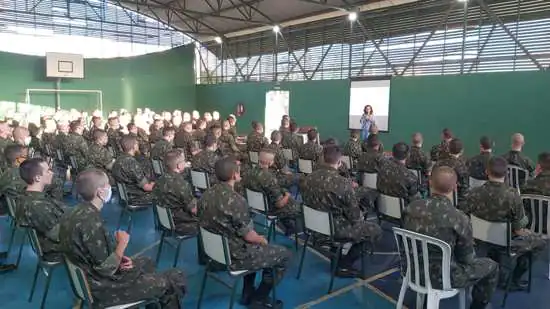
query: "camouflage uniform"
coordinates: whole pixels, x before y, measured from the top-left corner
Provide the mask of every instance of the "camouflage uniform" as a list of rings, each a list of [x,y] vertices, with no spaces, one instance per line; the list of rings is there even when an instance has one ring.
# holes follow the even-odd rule
[[[234,139],[237,139],[238,136],[236,126],[231,126],[229,130],[228,131],[229,134],[232,135]]]
[[[198,221],[197,216],[191,212],[196,206],[197,201],[194,197],[192,187],[186,179],[184,173],[178,174],[172,172],[168,172],[155,183],[153,194],[156,202],[159,206],[171,209],[176,230],[179,235],[196,235],[198,228]]]
[[[95,131],[100,130],[102,129],[92,126],[89,130],[87,129],[84,131],[83,136],[87,141],[92,142],[93,142],[94,138],[94,135]]]
[[[466,214],[472,214],[482,219],[493,222],[511,222],[512,232],[525,228],[528,224],[529,220],[525,213],[524,206],[520,196],[517,190],[508,186],[506,183],[494,182],[489,181],[482,186],[472,189],[463,204],[459,206]],[[525,236],[521,236],[513,235],[511,243],[512,251],[516,253],[524,253],[542,249],[546,245],[546,240],[542,235],[536,234],[532,234]],[[528,268],[528,256],[522,255],[517,258],[517,265],[514,271],[514,278],[518,281]],[[488,246],[490,248],[489,255],[493,260],[500,262],[503,257],[498,247]]]
[[[520,190],[522,194],[532,194],[537,195],[550,196],[550,171],[543,171],[538,174],[534,179],[527,180],[527,182],[522,186]]]
[[[419,197],[419,188],[417,176],[415,174],[408,170],[406,166],[398,162],[394,158],[390,159],[382,160],[379,169],[377,179],[377,188],[380,193],[386,195],[404,199],[406,204]]]
[[[431,161],[437,161],[450,155],[449,148],[449,141],[443,140],[440,144],[434,145],[431,149],[430,153],[430,157]]]
[[[87,165],[88,145],[86,141],[83,136],[75,133],[71,133],[66,137],[63,151],[64,151],[65,160],[70,163],[69,159],[71,156],[75,157],[78,167],[78,171],[81,171],[85,169]]]
[[[239,153],[239,149],[236,144],[235,140],[231,134],[230,134],[226,131],[222,131],[222,133],[218,141],[219,147],[220,150],[223,156],[237,154]]]
[[[430,172],[431,168],[431,162],[427,154],[420,147],[412,145],[411,147],[409,155],[406,161],[406,165],[408,169],[416,170],[420,172],[420,189],[423,193],[428,191],[428,176]]]
[[[343,151],[344,155],[349,156],[353,166],[356,167],[360,157],[361,156],[363,151],[362,148],[361,141],[357,140],[352,140],[351,138],[346,144]]]
[[[229,267],[234,270],[246,269],[252,271],[258,271],[263,269],[263,276],[262,283],[256,291],[257,295],[267,296],[272,287],[277,283],[277,279],[282,277],[282,273],[285,269],[291,257],[290,251],[284,247],[270,244],[265,246],[249,243],[244,238],[252,229],[252,222],[246,200],[232,189],[228,184],[220,183],[206,191],[198,203],[198,213],[200,226],[212,232],[224,235],[228,240],[232,263]],[[254,282],[255,273],[244,277],[245,287]],[[272,268],[277,270],[278,276],[273,273]]]
[[[529,158],[520,152],[518,151],[511,150],[508,152],[501,156],[504,157],[508,163],[508,164],[520,167],[528,171],[530,176],[533,176],[536,167],[533,161]]]
[[[252,132],[248,135],[246,145],[247,143],[247,151],[250,152],[258,152],[262,149],[269,144],[269,142],[267,138],[262,134],[256,132]]]
[[[468,168],[470,178],[471,177],[480,180],[487,180],[486,169],[489,161],[492,156],[491,152],[483,152],[469,159],[466,164]]]
[[[198,171],[207,173],[209,177],[210,185],[217,183],[217,179],[215,175],[215,164],[218,160],[220,158],[216,152],[208,150],[209,149],[204,149],[192,158],[192,169]]]
[[[13,141],[9,139],[1,138],[0,139],[0,168],[3,169],[9,164],[7,163],[4,155],[4,151],[6,147],[13,144]]]
[[[122,132],[120,127],[116,129],[114,128],[108,128],[106,131],[108,138],[108,145],[118,152],[120,148],[119,142],[123,135],[123,132]]]
[[[194,139],[192,134],[188,132],[182,130],[175,134],[174,144],[176,148],[178,148],[183,149],[185,156],[186,159],[189,160],[192,158],[192,153],[195,148]]]
[[[194,130],[192,134],[194,143],[199,146],[200,150],[201,149],[204,147],[204,143],[207,132],[203,130],[198,129],[200,130]]]
[[[358,162],[357,167],[358,172],[363,173],[378,173],[379,168],[381,163],[385,158],[381,153],[372,148],[368,148],[367,151],[362,153],[360,157]]]
[[[369,149],[366,139],[362,144],[362,148],[363,152],[366,152],[368,148]],[[380,140],[380,143],[378,151],[381,154],[385,153],[384,152],[384,147],[382,142]]]
[[[116,181],[125,184],[127,189],[128,197],[131,203],[142,204],[146,204],[150,203],[152,199],[152,195],[148,192],[143,191],[142,186],[150,182],[146,177],[144,172],[139,162],[133,157],[127,154],[123,154],[117,158],[112,168],[112,174]]]
[[[97,168],[102,170],[107,171],[107,166],[112,162],[114,158],[112,153],[108,149],[101,145],[94,143],[90,145],[88,152],[88,167]]]
[[[132,260],[133,268],[126,270],[121,270],[115,251],[116,245],[113,239],[109,234],[98,209],[90,203],[85,202],[78,205],[61,223],[59,237],[63,252],[70,260],[85,271],[88,275],[88,280],[94,300],[100,308],[134,302],[144,299],[158,298],[161,303],[161,307],[173,309],[180,308],[179,299],[185,292],[184,274],[179,270],[173,269],[160,273],[155,273],[155,265],[149,258],[141,257]]]
[[[323,147],[318,144],[317,142],[309,141],[299,147],[298,151],[299,159],[307,160],[311,160],[314,164],[320,160],[322,156],[323,152]]]
[[[281,144],[272,143],[265,148],[269,149],[275,152],[274,164],[270,167],[270,171],[277,177],[279,185],[284,188],[289,188],[295,184],[295,174],[291,173],[288,167],[288,162],[284,156],[283,147]]]
[[[61,247],[59,241],[59,225],[63,216],[66,211],[66,206],[60,202],[49,197],[43,192],[37,192],[25,191],[17,201],[18,207],[24,215],[25,221],[31,227],[36,230],[39,242],[46,260],[50,261],[62,259],[61,252]]]
[[[425,200],[417,200],[408,205],[403,212],[403,227],[408,230],[439,239],[450,245],[452,253],[450,270],[451,274],[451,285],[455,288],[465,288],[473,285],[472,297],[475,302],[489,303],[498,283],[498,264],[487,258],[475,258],[474,241],[472,234],[472,228],[468,218],[465,214],[455,208],[451,200],[443,196],[435,195]],[[434,288],[442,289],[441,262],[441,250],[429,248],[431,260],[430,265],[431,282]],[[406,259],[402,255],[401,262]],[[413,275],[415,270],[410,270]],[[406,267],[402,267],[403,272]]]
[[[246,177],[243,178],[242,185],[246,188],[254,191],[263,193],[267,199],[269,210],[268,208],[269,213],[277,216],[285,226],[288,229],[293,229],[295,221],[300,213],[300,209],[295,200],[290,197],[287,204],[280,208],[275,205],[281,199],[282,199],[287,191],[283,189],[279,184],[276,176],[267,169],[263,169],[258,166],[254,166],[251,170],[247,172]]]
[[[168,151],[172,150],[173,146],[173,144],[163,139],[161,139],[156,142],[151,150],[150,157],[154,160],[158,160],[163,161],[165,156]]]
[[[162,128],[157,128],[153,125],[151,125],[149,132],[150,132],[149,137],[149,141],[154,144],[155,143],[163,139],[163,133]]]
[[[350,180],[339,175],[337,170],[328,166],[321,166],[305,178],[301,192],[303,198],[304,204],[312,208],[332,213],[333,219],[333,223],[335,230],[335,240],[340,241],[353,242],[354,244],[346,256],[341,259],[341,266],[346,267],[351,267],[353,263],[360,257],[363,243],[367,241],[375,242],[381,237],[382,231],[378,225],[364,220],[365,214],[358,205],[361,198],[363,188],[359,188],[357,193],[353,188]]]
[[[441,166],[446,166],[452,168],[455,172],[457,176],[457,185],[458,183],[457,192],[457,197],[459,202],[464,200],[465,197],[468,192],[469,188],[469,176],[468,169],[462,157],[455,157],[450,155],[442,158],[435,164],[434,169]]]
[[[54,144],[52,145],[54,149],[64,151],[64,146],[69,135],[61,132],[57,132],[59,133],[55,136]]]

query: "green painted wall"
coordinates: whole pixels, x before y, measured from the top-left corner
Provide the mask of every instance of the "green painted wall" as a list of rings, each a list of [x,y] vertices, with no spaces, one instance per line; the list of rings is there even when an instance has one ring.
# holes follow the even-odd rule
[[[85,59],[85,78],[81,80],[62,80],[60,89],[103,90],[103,110],[108,111],[123,107],[130,110],[140,107],[149,107],[158,111],[165,109],[171,110],[175,109],[192,110],[196,108],[196,101],[194,67],[194,46],[190,45],[163,52],[128,58],[102,59]],[[25,89],[30,88],[42,88],[51,89],[55,88],[55,80],[47,79],[45,69],[45,58],[7,53],[0,53],[0,100],[20,102],[25,102]],[[75,94],[61,93],[60,101],[63,109],[73,108],[89,110],[95,109],[96,103],[96,97],[91,94]],[[55,107],[55,94],[49,94],[33,94],[31,100],[33,104]]]
[[[466,154],[477,154],[479,137],[484,134],[490,136],[496,143],[495,152],[500,153],[508,149],[510,135],[515,132],[525,133],[527,145],[525,150],[533,159],[541,151],[550,149],[546,138],[550,128],[550,93],[547,89],[550,84],[550,72],[508,72],[483,74],[415,77],[400,77],[392,80],[390,99],[390,132],[382,134],[384,143],[388,149],[394,143],[402,140],[408,142],[412,133],[418,131],[424,133],[426,148],[438,142],[441,128],[450,127],[466,144]],[[345,80],[330,80],[282,83],[281,88],[290,90],[290,105],[291,115],[296,118],[300,125],[316,125],[324,137],[332,136],[344,141],[347,137],[347,122],[349,95],[349,82]],[[197,98],[201,111],[219,110],[223,116],[233,112],[238,102],[244,102],[247,110],[245,116],[239,119],[241,132],[248,132],[251,120],[264,120],[265,92],[273,88],[273,83],[241,83],[239,84],[201,85],[197,86]]]

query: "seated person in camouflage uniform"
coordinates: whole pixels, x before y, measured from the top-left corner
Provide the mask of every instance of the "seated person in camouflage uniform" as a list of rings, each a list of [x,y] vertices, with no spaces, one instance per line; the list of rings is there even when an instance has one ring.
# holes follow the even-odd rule
[[[243,179],[242,183],[245,189],[249,189],[253,191],[263,193],[267,199],[268,205],[268,210],[269,214],[277,216],[284,227],[287,235],[289,235],[295,232],[297,218],[300,214],[300,210],[299,206],[289,193],[280,186],[276,176],[271,172],[270,167],[274,164],[275,158],[275,153],[269,149],[263,149],[259,155],[259,164],[251,169]]]
[[[304,144],[302,136],[297,134],[298,130],[298,125],[293,119],[290,122],[289,131],[282,131],[282,147],[286,149],[291,149],[293,154],[293,161],[297,161],[299,157],[298,151],[300,146]],[[297,162],[292,162],[295,163]]]
[[[74,157],[77,163],[78,171],[84,170],[87,165],[88,145],[86,141],[82,135],[83,131],[83,127],[79,121],[74,121],[70,123],[70,132],[66,138],[63,150],[65,159],[67,164],[70,165],[70,157]]]
[[[215,176],[215,165],[220,157],[218,153],[218,146],[216,141],[216,137],[212,134],[208,134],[204,140],[204,150],[195,155],[191,160],[192,169],[201,172],[207,173],[209,179],[210,185],[217,183],[217,179]]]
[[[244,269],[254,271],[263,271],[263,277],[259,286],[255,289],[255,272],[244,277],[242,298],[241,303],[252,308],[282,308],[283,304],[279,301],[273,304],[269,295],[273,287],[283,276],[284,271],[291,257],[289,250],[280,246],[268,244],[266,239],[255,231],[251,220],[248,205],[245,199],[234,191],[234,184],[240,181],[239,166],[232,156],[217,161],[215,171],[220,183],[206,191],[198,203],[199,225],[212,232],[221,234],[228,238],[231,260],[230,268],[234,270]]]
[[[361,256],[361,252],[365,244],[377,242],[381,236],[382,230],[377,224],[363,220],[366,215],[361,209],[359,202],[362,198],[361,188],[355,189],[357,184],[339,174],[337,169],[340,164],[342,153],[338,146],[333,145],[325,148],[323,154],[324,164],[319,167],[306,177],[301,188],[304,204],[312,208],[332,213],[335,232],[335,240],[354,243],[346,255],[340,259],[336,275],[342,277],[357,277],[361,276],[360,272],[354,269],[353,265]]]
[[[541,195],[545,196],[550,197],[550,152],[544,152],[538,155],[538,162],[540,169],[540,171],[536,177],[527,181],[524,186],[522,186],[520,190],[522,194],[528,194]]]
[[[107,172],[111,170],[115,161],[113,153],[106,148],[108,141],[108,137],[106,132],[100,129],[96,129],[94,132],[92,142],[89,147],[88,156],[88,166],[91,167],[100,169]]]
[[[422,150],[423,141],[423,137],[421,133],[415,133],[412,137],[412,144],[409,155],[406,161],[407,168],[418,171],[420,175],[420,189],[423,193],[427,192],[428,186],[428,179],[432,165],[428,155]]]
[[[403,228],[415,232],[440,239],[450,245],[452,250],[451,261],[451,287],[456,288],[465,288],[473,285],[471,309],[484,309],[490,301],[492,296],[496,289],[498,281],[498,263],[486,258],[476,258],[474,248],[474,240],[472,234],[472,227],[468,217],[454,206],[452,200],[457,181],[456,174],[452,168],[445,166],[434,168],[431,174],[430,183],[431,198],[420,200],[415,200],[404,209],[402,216]],[[430,272],[432,285],[436,289],[442,289],[441,274],[441,250],[435,250],[429,254],[433,259],[430,263]],[[402,264],[406,257],[401,256]]]
[[[525,140],[523,135],[519,133],[515,133],[512,137],[512,141],[511,150],[503,155],[503,156],[507,161],[509,165],[514,165],[526,170],[529,174],[528,176],[533,177],[534,173],[536,167],[532,160],[528,157],[522,153],[523,148],[525,144]],[[526,179],[521,179],[521,184]]]
[[[360,132],[361,131],[353,129],[355,130],[350,130],[350,136],[348,141],[345,145],[343,151],[344,155],[349,156],[352,164],[352,168],[356,169],[359,159],[363,151],[362,148],[360,138]]]
[[[207,133],[206,127],[206,123],[203,120],[199,119],[196,123],[195,129],[193,132],[193,137],[194,143],[200,147],[202,147],[204,142],[204,139]]]
[[[125,255],[130,236],[124,231],[116,231],[114,239],[108,232],[100,213],[104,205],[109,202],[112,192],[108,177],[102,171],[95,169],[88,169],[79,174],[76,183],[77,192],[83,199],[61,223],[59,235],[62,251],[71,262],[82,268],[87,275],[95,306],[101,308],[125,304],[139,301],[145,299],[159,299],[162,308],[171,309],[180,309],[180,299],[185,291],[184,275],[179,269],[171,269],[161,273],[155,272],[155,265],[149,258],[143,257],[131,259]]]
[[[315,168],[316,163],[321,160],[323,152],[323,148],[318,142],[318,133],[316,129],[312,129],[308,131],[307,136],[308,141],[300,146],[298,150],[299,159],[306,160],[311,160]]]
[[[223,156],[224,155],[240,155],[240,152],[238,147],[236,144],[234,137],[230,134],[229,129],[230,131],[230,125],[228,121],[224,121],[222,124],[222,130],[221,135],[219,139],[220,143],[220,148]]]
[[[446,128],[444,128],[441,135],[442,141],[438,144],[433,146],[430,151],[430,158],[432,162],[436,162],[440,159],[445,158],[449,155],[449,144],[450,142],[453,138],[453,134],[450,129]]]
[[[413,172],[409,171],[405,164],[409,153],[409,146],[402,142],[393,145],[392,152],[393,158],[382,160],[380,164],[377,179],[377,188],[380,193],[386,195],[404,199],[406,205],[415,199],[420,198],[419,189],[418,178]]]
[[[545,237],[537,234],[533,234],[530,230],[526,229],[529,220],[525,213],[523,202],[517,190],[509,186],[505,182],[505,178],[507,174],[507,160],[501,157],[494,157],[489,160],[487,168],[488,182],[482,186],[472,189],[467,196],[466,200],[459,207],[467,214],[472,214],[482,219],[493,222],[510,222],[513,234],[511,244],[513,252],[520,254],[537,250],[544,248],[546,241]],[[517,258],[517,262],[512,275],[512,281],[511,290],[526,289],[526,284],[521,282],[521,278],[528,269],[529,256],[522,255]],[[502,260],[502,253],[499,249],[490,246],[489,256],[494,260],[501,264],[501,269],[510,269],[510,267],[504,267],[507,262]],[[505,287],[506,279],[504,272],[501,270],[501,282]]]
[[[434,167],[444,166],[448,166],[454,169],[458,179],[457,196],[459,202],[463,201],[465,197],[469,190],[469,172],[464,159],[462,156],[463,154],[463,143],[458,139],[452,139],[448,144],[448,155],[443,157],[438,160]]]
[[[26,128],[21,126],[18,126],[13,129],[13,134],[12,132],[13,138],[13,142],[21,146],[28,147],[31,141],[30,131]]]
[[[135,154],[139,152],[139,146],[136,138],[128,135],[123,137],[120,142],[123,152],[115,161],[112,168],[112,174],[115,180],[126,185],[128,196],[130,203],[145,205],[151,203],[152,197],[150,193],[153,189],[154,183],[147,179],[141,166],[135,158]]]
[[[186,122],[181,125],[181,129],[176,133],[174,140],[174,146],[183,150],[186,158],[188,159],[192,158],[192,156],[196,154],[200,148],[196,147],[194,140],[192,129],[192,125],[191,122]]]
[[[270,143],[264,135],[264,129],[262,123],[256,121],[252,121],[252,127],[253,131],[248,135],[246,143],[248,152],[258,152]]]
[[[164,127],[163,132],[162,139],[155,142],[154,146],[151,150],[151,159],[158,160],[162,161],[168,151],[172,150],[173,146],[173,142],[175,135],[175,129],[172,127]]]
[[[54,174],[47,162],[41,158],[33,158],[25,161],[21,164],[19,169],[21,178],[26,182],[27,188],[19,197],[17,201],[18,206],[24,215],[25,221],[32,228],[36,231],[40,245],[44,254],[44,258],[49,261],[62,261],[61,249],[59,241],[59,229],[61,220],[66,210],[66,206],[59,201],[47,196],[45,192],[45,187],[52,184]]]
[[[487,165],[489,160],[492,156],[492,141],[486,136],[480,137],[480,153],[477,155],[472,157],[468,160],[466,164],[468,168],[470,178],[471,177],[480,180],[487,180],[487,173],[486,175]]]
[[[369,131],[369,136],[378,137],[379,143],[378,152],[381,154],[385,153],[384,152],[384,148],[383,144],[380,139],[378,133],[378,127],[374,124],[370,126]],[[362,148],[363,152],[366,152],[368,147],[368,136],[367,139],[364,140],[362,144]]]
[[[285,188],[289,188],[295,183],[294,174],[289,170],[288,165],[288,161],[285,157],[283,152],[283,148],[281,144],[282,138],[282,133],[276,130],[271,133],[271,143],[265,148],[272,150],[275,156],[274,161],[270,168],[270,169],[278,179],[280,185]]]
[[[381,143],[377,135],[369,135],[366,142],[366,150],[360,155],[359,160],[357,166],[357,171],[360,173],[378,173],[380,162],[385,159],[383,154],[378,151]]]

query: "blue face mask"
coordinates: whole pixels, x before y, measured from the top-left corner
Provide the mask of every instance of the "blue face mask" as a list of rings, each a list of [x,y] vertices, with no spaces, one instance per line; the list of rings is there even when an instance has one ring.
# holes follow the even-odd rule
[[[103,199],[103,203],[105,204],[109,203],[112,197],[112,189],[110,185],[107,189],[107,194],[105,198]]]

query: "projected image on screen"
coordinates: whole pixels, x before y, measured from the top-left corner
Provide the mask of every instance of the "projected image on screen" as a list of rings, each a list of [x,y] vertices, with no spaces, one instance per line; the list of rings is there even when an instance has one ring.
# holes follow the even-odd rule
[[[385,80],[373,80],[351,81],[349,112],[349,129],[362,129],[361,123],[361,119],[363,115],[363,111],[366,105],[370,105],[373,111],[373,115],[372,119],[380,131],[388,131],[389,106],[390,94],[390,79]]]

